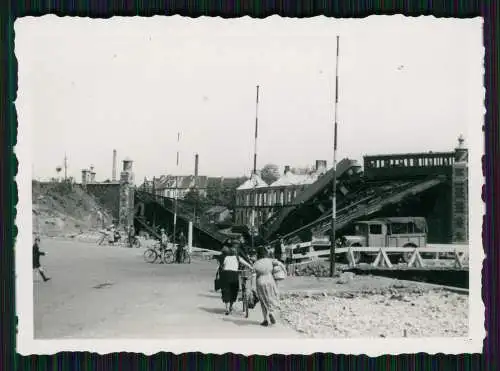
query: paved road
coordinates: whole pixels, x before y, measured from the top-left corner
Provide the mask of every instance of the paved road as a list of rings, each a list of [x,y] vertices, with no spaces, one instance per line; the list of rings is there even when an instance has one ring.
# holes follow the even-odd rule
[[[260,307],[255,308],[246,320],[241,312],[241,303],[237,304],[235,314],[224,316],[224,307],[219,294],[212,291],[216,262],[195,260],[190,264],[146,264],[142,257],[143,249],[99,247],[94,244],[55,240],[43,240],[41,249],[48,254],[42,258],[42,263],[51,277],[51,281],[44,283],[38,276],[34,276],[34,307],[35,338],[179,338],[183,337],[214,338],[270,338],[287,338],[300,336],[294,331],[281,325],[265,329],[258,324],[262,321]],[[110,284],[98,288],[101,284]]]

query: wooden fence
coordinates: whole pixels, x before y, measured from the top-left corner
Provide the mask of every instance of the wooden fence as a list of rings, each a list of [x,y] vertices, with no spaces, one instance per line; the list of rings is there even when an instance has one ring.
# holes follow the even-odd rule
[[[345,256],[350,267],[356,267],[357,265],[354,253],[358,252],[365,255],[374,257],[374,261],[370,264],[374,267],[385,267],[392,268],[393,264],[388,256],[396,254],[408,256],[407,263],[407,267],[426,267],[425,259],[422,258],[422,254],[432,254],[435,258],[432,260],[437,260],[445,256],[450,257],[454,260],[454,266],[458,268],[463,268],[465,260],[468,258],[468,245],[446,245],[428,245],[424,247],[344,247],[335,249],[336,256],[341,255]],[[290,257],[290,250],[292,250],[290,268],[300,265],[306,264],[320,260],[329,260],[330,253],[328,244],[312,245],[310,241],[285,247],[285,251],[288,251],[288,257]]]

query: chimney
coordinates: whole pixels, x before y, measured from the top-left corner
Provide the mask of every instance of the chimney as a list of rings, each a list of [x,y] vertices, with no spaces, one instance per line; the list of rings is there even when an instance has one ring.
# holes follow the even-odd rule
[[[199,155],[197,154],[195,154],[195,163],[194,176],[197,177],[198,177],[198,171],[199,159]]]
[[[327,161],[323,160],[316,160],[316,163],[315,168],[316,172],[321,171],[327,170],[326,169],[327,165]]]
[[[286,173],[290,172],[290,165],[286,165],[284,170],[284,174],[288,174]]]
[[[88,171],[87,169],[83,169],[81,172],[82,176],[82,185],[84,185],[85,186],[88,182]]]
[[[112,181],[115,182],[116,180],[116,175],[117,167],[116,169],[117,161],[117,152],[114,148],[113,152],[113,156],[112,173]]]
[[[91,183],[95,183],[95,176],[96,174],[94,170],[94,166],[92,165],[91,164],[89,173],[90,177],[89,182]]]

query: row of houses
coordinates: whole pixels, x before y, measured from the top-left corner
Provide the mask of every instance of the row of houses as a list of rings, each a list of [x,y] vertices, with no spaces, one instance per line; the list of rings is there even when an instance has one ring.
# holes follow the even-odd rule
[[[317,160],[312,171],[304,174],[297,174],[291,171],[290,166],[285,166],[284,172],[275,182],[268,184],[261,178],[259,174],[252,174],[251,178],[237,188],[236,203],[234,214],[234,223],[238,224],[258,227],[274,214],[282,208],[293,204],[294,200],[302,191],[315,182],[327,172],[327,162],[323,160]]]
[[[235,178],[213,177],[194,175],[181,176],[165,175],[149,180],[145,178],[143,186],[151,192],[164,197],[184,199],[190,191],[196,189],[200,197],[206,198],[210,189],[215,189],[219,186],[223,188],[236,190],[234,210],[230,210],[226,207],[214,206],[207,211],[207,215],[213,223],[221,222],[231,217],[234,224],[251,226],[253,217],[255,227],[259,226],[281,208],[293,204],[295,198],[307,187],[314,182],[327,171],[327,162],[323,160],[317,160],[313,169],[305,173],[298,174],[291,170],[290,166],[285,166],[284,171],[278,179],[270,184],[266,183],[259,174],[252,174],[250,178]]]

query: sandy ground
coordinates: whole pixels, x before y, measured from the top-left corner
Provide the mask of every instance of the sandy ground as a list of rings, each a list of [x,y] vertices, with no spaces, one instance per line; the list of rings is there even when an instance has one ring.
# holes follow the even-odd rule
[[[192,264],[170,265],[144,263],[142,256],[143,249],[119,248],[65,240],[48,239],[42,241],[42,249],[49,254],[41,260],[53,279],[45,283],[34,277],[35,338],[130,338],[233,337],[237,338],[268,337],[280,338],[303,337],[348,337],[367,336],[380,337],[419,336],[460,336],[468,334],[468,296],[444,291],[431,290],[428,285],[398,281],[383,277],[357,276],[347,273],[338,278],[292,277],[279,283],[282,299],[280,325],[265,329],[258,324],[262,321],[260,306],[250,312],[250,318],[246,319],[241,312],[241,303],[237,304],[235,313],[225,317],[219,293],[212,292],[216,265],[214,261],[193,260]]]

